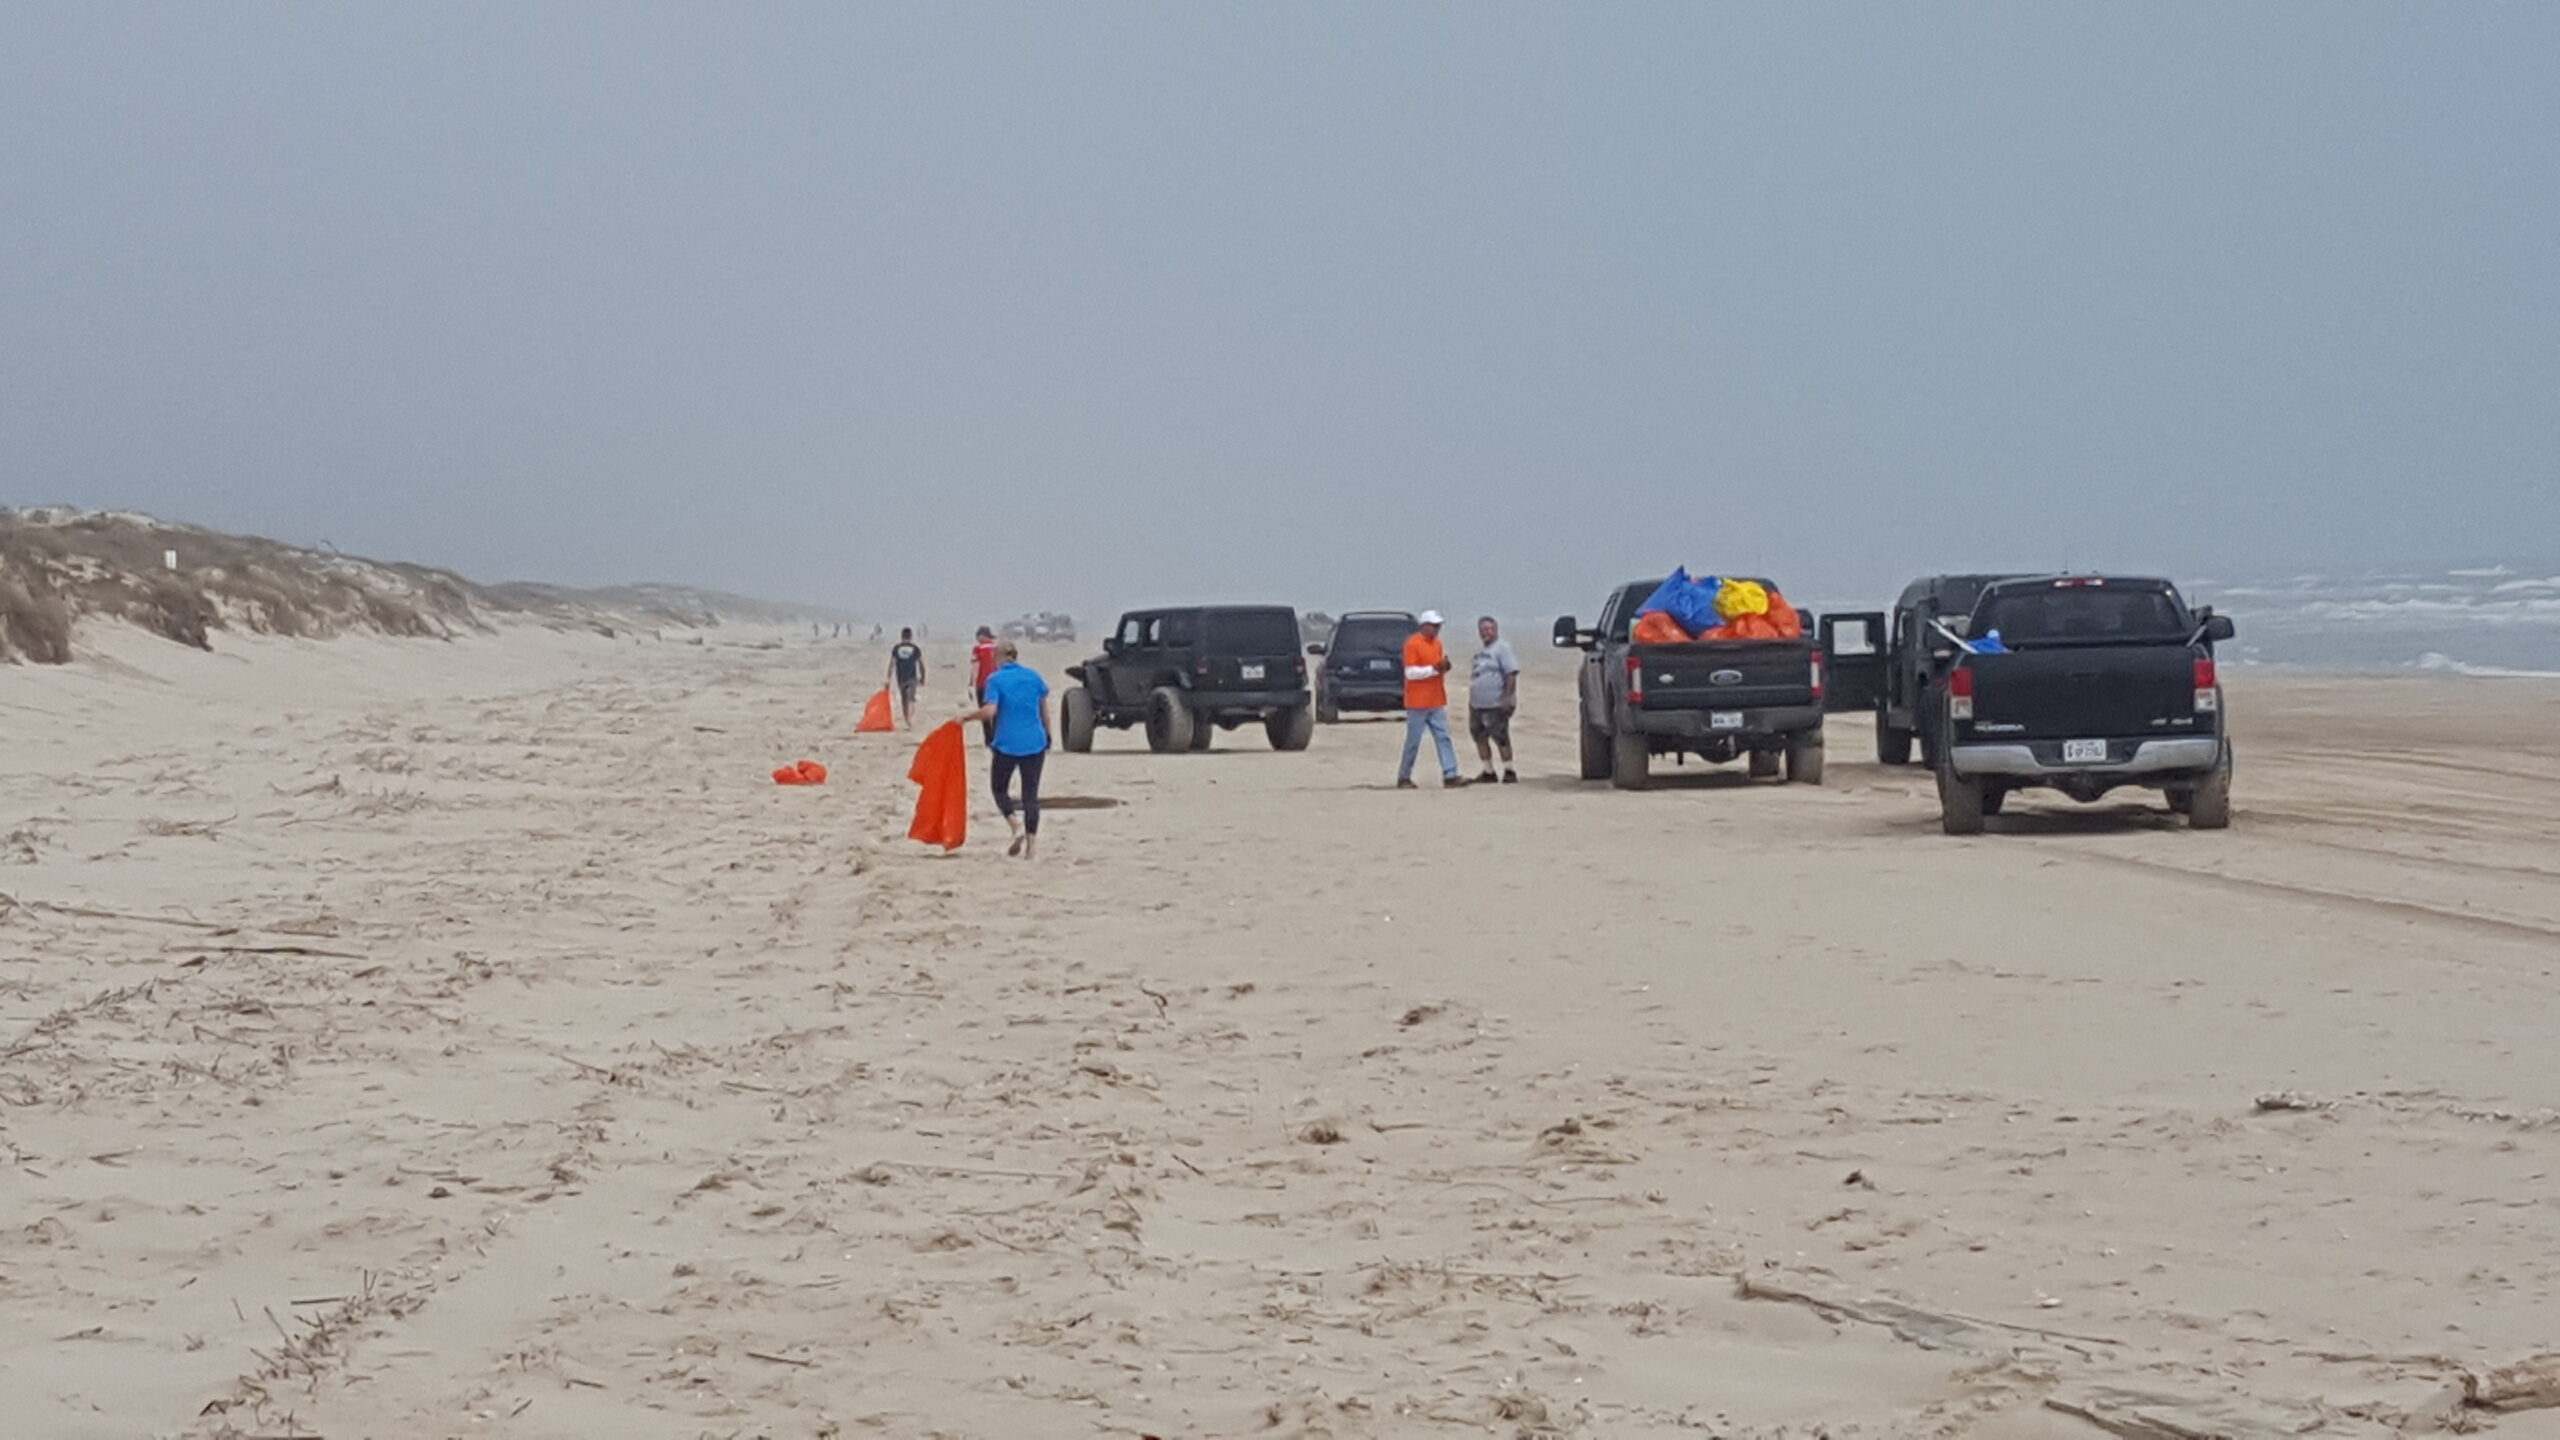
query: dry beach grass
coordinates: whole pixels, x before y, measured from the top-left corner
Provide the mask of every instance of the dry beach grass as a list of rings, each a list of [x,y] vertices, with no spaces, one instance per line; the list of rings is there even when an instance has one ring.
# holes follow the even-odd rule
[[[1553,668],[1529,679],[1528,783],[1489,792],[1391,792],[1394,728],[1354,722],[1285,757],[1236,735],[1205,756],[1152,757],[1128,735],[1055,763],[1050,788],[1072,797],[1038,866],[905,844],[904,743],[846,733],[879,657],[856,647],[647,644],[517,628],[460,643],[229,641],[214,655],[113,635],[83,664],[0,676],[0,1415],[28,1436],[1905,1435],[2556,1433],[2535,1387],[2560,1307],[2560,1088],[2546,1054],[2560,995],[2560,757],[2546,684],[2236,678],[2243,766],[2237,829],[2199,836],[2153,810],[2024,801],[1979,842],[1940,838],[1922,776],[1864,763],[1862,731],[1844,721],[1820,791],[1681,772],[1644,796],[1569,781],[1569,694]],[[780,790],[765,771],[807,753],[835,771],[823,789]]]

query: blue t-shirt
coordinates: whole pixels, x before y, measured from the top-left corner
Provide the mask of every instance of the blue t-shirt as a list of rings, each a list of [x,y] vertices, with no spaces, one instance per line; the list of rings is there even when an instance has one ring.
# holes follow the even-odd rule
[[[991,747],[1002,754],[1019,757],[1041,754],[1048,748],[1049,738],[1041,716],[1041,702],[1049,693],[1049,686],[1038,673],[1016,662],[1001,666],[986,680],[981,699],[997,708]]]

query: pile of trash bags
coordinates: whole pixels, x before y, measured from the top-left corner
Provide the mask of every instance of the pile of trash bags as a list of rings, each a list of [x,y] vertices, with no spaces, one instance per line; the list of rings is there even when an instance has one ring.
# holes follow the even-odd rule
[[[1801,617],[1776,589],[1752,580],[1717,576],[1691,577],[1682,566],[1640,606],[1631,637],[1637,644],[1672,644],[1698,641],[1796,639],[1805,634]]]

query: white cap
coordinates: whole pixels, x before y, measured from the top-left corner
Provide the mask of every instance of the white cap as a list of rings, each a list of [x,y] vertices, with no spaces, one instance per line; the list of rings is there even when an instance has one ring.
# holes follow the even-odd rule
[[[1424,610],[1417,619],[1417,625],[1441,625],[1445,623],[1442,616],[1435,610]]]

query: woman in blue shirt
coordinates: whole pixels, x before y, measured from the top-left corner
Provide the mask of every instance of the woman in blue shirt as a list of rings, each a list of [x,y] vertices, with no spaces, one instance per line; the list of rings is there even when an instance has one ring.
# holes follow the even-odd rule
[[[980,690],[983,703],[973,717],[991,724],[992,784],[998,808],[1015,835],[1007,854],[1031,859],[1040,825],[1039,785],[1044,761],[1052,741],[1046,681],[1034,671],[1019,663],[1017,643],[1005,640],[995,648],[998,665]],[[1011,784],[1018,773],[1021,783],[1021,818],[1017,820]]]

